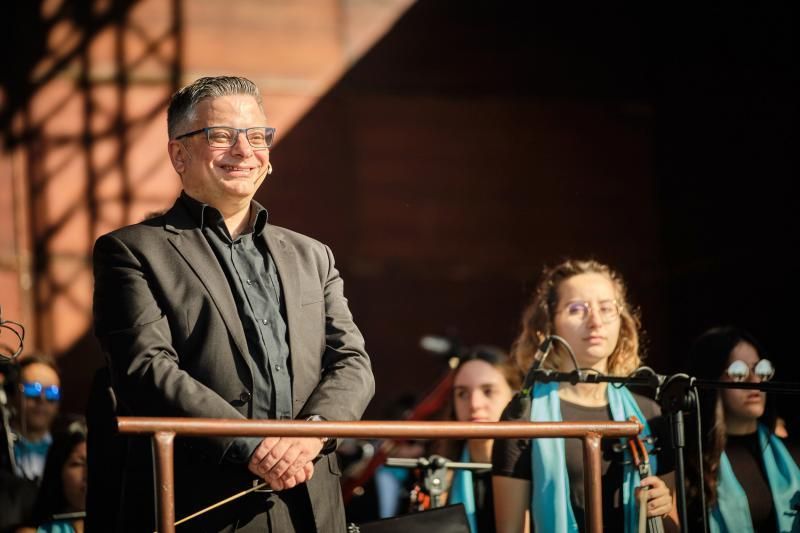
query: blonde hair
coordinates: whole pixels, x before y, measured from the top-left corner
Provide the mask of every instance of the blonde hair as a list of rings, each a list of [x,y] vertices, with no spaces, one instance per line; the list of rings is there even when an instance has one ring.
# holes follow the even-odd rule
[[[606,276],[613,284],[620,309],[620,331],[617,344],[608,360],[608,374],[619,376],[627,375],[640,366],[641,360],[639,353],[639,332],[641,325],[638,310],[631,309],[627,299],[626,287],[620,275],[605,264],[592,260],[567,260],[551,268],[545,268],[533,296],[531,303],[524,310],[521,321],[521,332],[513,344],[511,352],[520,367],[527,370],[531,366],[534,355],[543,341],[554,332],[554,318],[558,302],[558,290],[562,282],[576,275],[591,273]],[[544,365],[545,368],[559,368],[566,353],[556,342]]]

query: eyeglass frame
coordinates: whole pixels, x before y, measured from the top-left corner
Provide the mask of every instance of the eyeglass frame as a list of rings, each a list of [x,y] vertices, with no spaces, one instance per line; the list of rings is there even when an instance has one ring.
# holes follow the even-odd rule
[[[41,399],[43,396],[45,400],[54,403],[60,401],[61,397],[61,388],[57,385],[53,385],[43,386],[41,382],[36,381],[34,382],[24,382],[20,383],[20,389],[24,397],[31,399]]]
[[[732,361],[725,370],[724,373],[732,382],[744,382],[752,375],[756,376],[760,382],[766,382],[772,379],[776,371],[775,367],[769,359],[761,359],[755,364],[751,366],[741,359],[737,359]],[[731,375],[731,368],[738,363],[741,363],[747,369],[747,373],[743,375]],[[768,375],[764,374],[758,374],[755,369],[765,361],[769,366],[771,371]]]
[[[206,139],[209,146],[213,148],[233,148],[239,141],[240,134],[244,133],[247,140],[251,147],[255,151],[259,151],[271,148],[276,132],[276,127],[259,126],[246,128],[238,128],[227,126],[211,126],[188,132],[177,136],[172,140],[178,140],[201,133],[206,133]],[[209,132],[214,129],[219,129],[219,128],[236,131],[235,142],[230,145],[216,146],[211,143]],[[260,130],[263,129],[265,134],[265,138],[270,139],[266,146],[262,147],[253,146],[248,136],[249,130]]]
[[[576,304],[582,305],[588,311],[580,321],[584,321],[588,319],[591,313],[595,312],[590,301],[574,301],[569,303],[555,313],[560,314],[567,310],[572,306]],[[617,299],[612,299],[610,300],[603,300],[602,303],[609,302],[613,303],[617,311],[615,316],[606,320],[602,315],[598,313],[599,318],[603,324],[611,324],[614,320],[619,319],[623,311],[622,306]]]

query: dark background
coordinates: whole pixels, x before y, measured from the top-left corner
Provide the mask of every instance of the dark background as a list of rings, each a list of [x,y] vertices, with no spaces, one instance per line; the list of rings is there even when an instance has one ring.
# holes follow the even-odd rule
[[[367,416],[376,419],[404,392],[423,393],[446,370],[444,361],[422,351],[417,344],[424,334],[451,334],[464,344],[491,343],[507,349],[517,332],[520,313],[543,266],[570,257],[592,257],[616,267],[628,281],[631,300],[642,309],[649,365],[664,373],[679,371],[691,340],[710,326],[731,322],[749,329],[767,348],[783,379],[797,379],[795,343],[797,288],[794,159],[797,82],[792,4],[640,5],[422,0],[316,104],[294,129],[285,133],[272,155],[275,171],[257,198],[270,209],[270,220],[327,242],[335,252],[352,308],[373,359],[378,389]],[[102,359],[90,331],[62,360],[66,382],[83,382]],[[17,29],[16,51],[35,54],[37,35]],[[86,398],[69,394],[65,408],[81,410]]]
[[[726,5],[658,8],[650,6],[580,7],[574,5],[525,7],[513,2],[481,3],[436,0],[417,3],[398,24],[286,137],[272,155],[276,170],[258,197],[271,210],[271,220],[329,242],[338,258],[354,314],[367,339],[378,382],[378,394],[368,414],[375,418],[403,391],[423,392],[444,368],[442,361],[418,349],[419,337],[431,333],[456,335],[464,344],[493,343],[507,349],[518,330],[518,317],[543,266],[569,257],[593,257],[616,267],[628,282],[632,301],[642,309],[648,362],[662,373],[679,371],[691,340],[710,326],[732,323],[748,329],[765,344],[783,379],[797,378],[794,335],[797,266],[792,258],[796,237],[793,152],[796,78],[791,10],[787,7]]]

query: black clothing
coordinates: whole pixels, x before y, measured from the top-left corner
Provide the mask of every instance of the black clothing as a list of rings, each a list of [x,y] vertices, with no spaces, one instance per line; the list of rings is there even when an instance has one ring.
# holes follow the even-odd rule
[[[194,218],[215,255],[228,281],[246,337],[250,365],[254,383],[252,395],[254,419],[292,419],[291,379],[289,372],[289,349],[284,305],[281,287],[274,261],[261,235],[267,222],[268,214],[265,208],[253,201],[254,216],[248,229],[234,240],[230,236],[221,213],[214,207],[200,203],[183,192],[180,198]],[[252,437],[243,439],[242,446],[232,447],[225,458],[236,462],[246,462],[263,439]]]
[[[0,533],[12,533],[16,528],[25,524],[31,516],[38,489],[37,485],[33,481],[15,476],[10,472],[0,469]]]
[[[479,533],[494,533],[496,529],[494,508],[493,501],[493,493],[491,477],[491,471],[473,473],[473,487],[475,502],[475,515],[477,527]]]
[[[746,491],[754,532],[773,532],[777,530],[775,511],[772,495],[764,467],[760,450],[758,432],[747,435],[728,435],[725,450],[737,480]]]
[[[603,525],[604,531],[624,531],[624,511],[622,507],[621,490],[624,470],[622,450],[618,439],[602,439],[602,467]],[[657,458],[658,474],[670,488],[674,488],[673,460],[668,427],[661,415],[659,406],[653,401],[637,394],[632,394],[649,425],[656,449],[652,453]],[[532,480],[530,440],[521,439],[496,439],[493,448],[493,475]],[[578,439],[565,439],[565,452],[570,491],[570,501],[579,528],[584,531],[584,491],[582,442]],[[609,406],[587,407],[561,400],[562,421],[608,421],[612,419]],[[512,400],[501,417],[502,421],[521,420],[530,421],[531,398],[517,395]]]

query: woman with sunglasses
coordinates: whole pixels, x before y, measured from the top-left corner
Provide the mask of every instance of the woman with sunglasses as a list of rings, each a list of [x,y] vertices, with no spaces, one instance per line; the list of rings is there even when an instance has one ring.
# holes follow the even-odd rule
[[[699,401],[703,451],[702,469],[704,486],[700,488],[700,467],[697,453],[695,424],[687,423],[686,451],[688,495],[694,511],[690,515],[702,520],[700,490],[704,490],[710,532],[769,532],[800,531],[800,520],[796,508],[800,501],[800,474],[797,449],[791,453],[780,439],[774,435],[776,417],[769,397],[763,392],[752,389],[722,389],[717,391],[701,390]],[[696,378],[749,383],[757,383],[771,379],[775,371],[771,362],[763,357],[764,351],[754,337],[745,331],[731,326],[709,330],[695,341],[689,352],[688,373]]]
[[[47,453],[52,440],[50,432],[55,419],[59,412],[60,394],[60,379],[56,364],[53,359],[40,355],[30,355],[20,361],[18,413],[14,421],[15,428],[14,443],[15,475],[39,482],[42,476]]]
[[[569,260],[544,272],[531,304],[524,310],[521,333],[513,345],[513,353],[521,367],[528,369],[546,338],[557,334],[572,348],[579,367],[588,371],[619,376],[628,375],[639,366],[639,319],[627,302],[625,286],[620,276],[607,266],[597,262]],[[533,439],[529,440],[496,440],[493,451],[494,496],[497,530],[502,533],[519,533],[533,528],[537,533],[585,531],[583,449],[578,439]],[[669,442],[658,405],[650,399],[632,393],[626,388],[599,384],[537,383],[512,400],[503,415],[503,420],[560,421],[624,421],[635,415],[644,427],[642,436],[651,455],[656,455],[654,447]],[[645,506],[647,518],[664,517],[663,523],[667,531],[677,529],[677,513],[670,488],[675,482],[668,459],[661,453],[650,463],[654,473],[641,477],[632,464],[629,452],[611,439],[604,439],[602,464],[603,530],[633,533],[637,531],[641,488],[648,487]],[[568,372],[573,370],[573,363],[563,345],[557,342],[544,362],[544,368]]]

